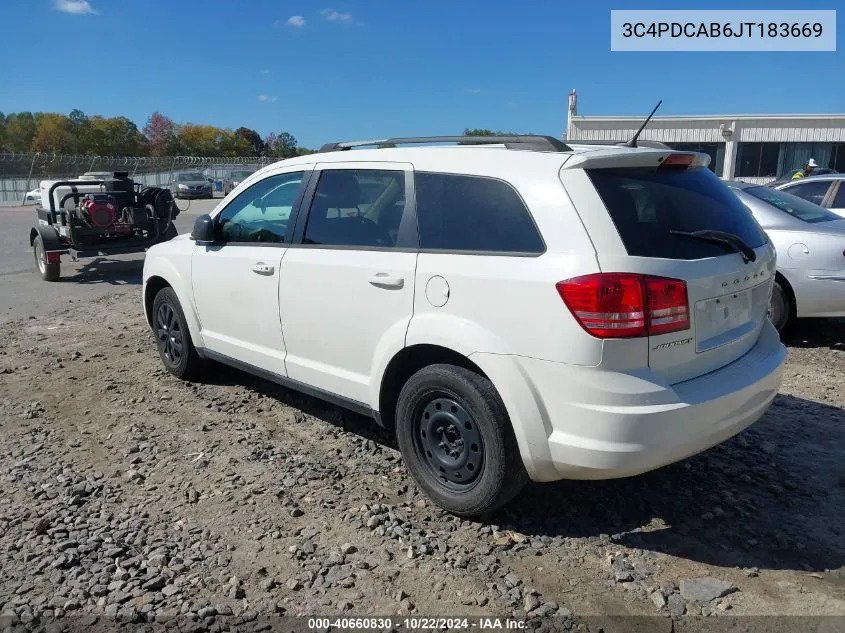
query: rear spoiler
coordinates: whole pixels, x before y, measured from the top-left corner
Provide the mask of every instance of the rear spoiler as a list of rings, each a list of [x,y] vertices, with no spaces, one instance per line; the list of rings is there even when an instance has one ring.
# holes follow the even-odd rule
[[[569,156],[563,165],[561,169],[582,169],[605,168],[634,167],[658,167],[670,156],[691,156],[692,158],[688,168],[707,167],[710,162],[710,156],[704,153],[652,148],[645,148],[627,149],[617,146],[610,149],[597,149],[593,151],[582,152]]]

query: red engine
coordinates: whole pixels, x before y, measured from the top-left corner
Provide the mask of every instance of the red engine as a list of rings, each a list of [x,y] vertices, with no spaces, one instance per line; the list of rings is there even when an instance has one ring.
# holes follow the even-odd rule
[[[115,201],[112,197],[101,198],[93,196],[83,201],[81,208],[89,220],[92,226],[99,228],[108,228],[113,226],[117,218],[117,207]]]
[[[92,227],[100,229],[109,229],[117,234],[131,234],[133,229],[131,222],[118,217],[118,209],[117,202],[114,197],[110,196],[95,195],[86,198],[81,205],[82,212],[86,216]]]

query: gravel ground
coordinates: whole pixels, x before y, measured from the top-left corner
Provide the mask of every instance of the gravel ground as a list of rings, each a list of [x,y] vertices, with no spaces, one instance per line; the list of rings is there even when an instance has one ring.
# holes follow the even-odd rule
[[[218,629],[237,625],[261,631],[260,618],[272,615],[460,615],[514,617],[566,629],[597,630],[593,616],[660,616],[667,632],[681,616],[784,615],[845,615],[845,412],[845,327],[842,322],[811,323],[792,339],[783,391],[765,417],[745,433],[697,457],[639,477],[616,481],[531,484],[511,506],[481,521],[460,520],[434,507],[410,482],[392,438],[364,419],[227,368],[213,365],[204,384],[178,382],[162,370],[133,288],[53,314],[10,321],[0,326],[0,582],[0,628],[66,622],[152,623]]]

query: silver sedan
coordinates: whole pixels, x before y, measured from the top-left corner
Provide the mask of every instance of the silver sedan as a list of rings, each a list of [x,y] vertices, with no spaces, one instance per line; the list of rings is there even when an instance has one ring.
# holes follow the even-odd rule
[[[771,300],[771,321],[782,332],[793,319],[804,317],[845,317],[845,219],[815,204],[783,191],[764,186],[731,181],[726,183],[740,199],[767,233],[777,252],[777,273]]]

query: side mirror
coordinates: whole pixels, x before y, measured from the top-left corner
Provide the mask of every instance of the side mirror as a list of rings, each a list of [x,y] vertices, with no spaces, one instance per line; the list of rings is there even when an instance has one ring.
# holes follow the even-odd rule
[[[209,214],[204,214],[197,217],[191,235],[191,239],[195,241],[197,245],[209,245],[214,244],[215,240],[214,229],[214,222]]]

